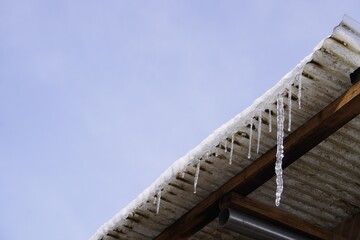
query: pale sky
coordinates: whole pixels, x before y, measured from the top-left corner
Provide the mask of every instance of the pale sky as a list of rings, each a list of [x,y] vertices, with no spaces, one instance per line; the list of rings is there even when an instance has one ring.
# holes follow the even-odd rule
[[[287,73],[339,24],[345,13],[359,21],[360,1],[210,1],[169,0],[165,1],[77,0],[0,0],[0,239],[9,240],[25,239],[30,240],[50,239],[54,240],[87,239],[106,221],[123,208],[149,185],[176,160],[193,148],[217,128],[243,110]]]

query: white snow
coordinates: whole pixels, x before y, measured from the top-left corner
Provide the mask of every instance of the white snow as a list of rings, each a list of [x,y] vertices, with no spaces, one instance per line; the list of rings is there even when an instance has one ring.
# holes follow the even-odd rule
[[[212,147],[216,145],[232,133],[236,132],[239,126],[244,126],[251,116],[252,118],[258,109],[265,109],[267,103],[274,99],[279,92],[283,92],[288,82],[293,80],[296,75],[302,70],[305,64],[311,60],[312,53],[303,60],[291,71],[287,74],[273,87],[266,92],[260,97],[254,101],[252,105],[220,127],[204,140],[196,147],[183,157],[174,162],[164,173],[160,175],[158,179],[141,193],[137,197],[118,213],[109,220],[103,224],[91,238],[93,240],[97,240],[99,239],[110,230],[123,223],[131,212],[142,205],[150,198],[156,195],[157,189],[163,189],[170,182],[175,179],[177,174],[180,173],[185,172],[185,168],[193,163],[194,159],[200,158],[204,153],[209,151]]]
[[[93,240],[98,240],[109,231],[126,222],[126,218],[136,209],[146,203],[146,201],[156,196],[157,209],[160,208],[161,194],[161,190],[165,191],[169,183],[175,179],[178,173],[185,173],[186,169],[194,164],[194,161],[198,160],[213,147],[237,131],[239,127],[243,127],[247,123],[253,118],[257,111],[262,110],[269,106],[269,132],[272,132],[271,125],[272,116],[271,113],[271,107],[272,103],[278,96],[284,92],[289,83],[294,82],[294,78],[298,83],[298,103],[299,109],[301,109],[302,93],[302,80],[301,73],[306,63],[311,61],[313,52],[303,60],[291,71],[282,78],[278,83],[259,98],[255,100],[252,105],[220,127],[204,140],[196,147],[183,157],[174,162],[157,180],[139,195],[123,209],[109,220],[103,224],[91,238]],[[277,134],[278,146],[276,166],[275,172],[277,176],[276,183],[277,181],[276,199],[275,204],[278,206],[283,188],[282,169],[283,146],[282,143],[284,135],[284,118],[283,114],[284,110],[280,103],[278,104],[277,115]],[[353,42],[352,34],[360,34],[360,31],[356,22],[349,17],[345,16],[341,24],[344,24],[352,28],[356,32],[346,32],[336,28],[333,34],[341,35],[340,37],[346,42],[350,43],[357,47],[360,46],[358,42]],[[315,47],[314,51],[318,49],[323,45],[323,40]],[[200,160],[197,169],[200,173]],[[282,96],[279,101],[283,101]]]
[[[229,135],[235,133],[240,126],[245,126],[246,122],[253,118],[253,117],[259,109],[265,109],[268,104],[274,100],[279,93],[283,93],[288,83],[292,81],[296,75],[300,73],[307,62],[308,63],[312,58],[312,52],[298,64],[293,70],[288,73],[273,87],[266,92],[260,97],[254,101],[252,105],[220,127],[204,140],[196,147],[183,157],[174,162],[166,171],[161,174],[157,180],[147,188],[123,209],[109,220],[103,224],[91,238],[93,240],[97,240],[99,239],[110,230],[123,223],[126,221],[127,216],[137,208],[146,203],[149,198],[153,198],[157,193],[158,189],[165,189],[162,191],[166,191],[166,186],[174,179],[178,173],[184,173],[187,167],[194,163],[195,159],[199,159],[205,153],[210,151],[212,147],[218,144]],[[320,48],[323,42],[321,42],[315,49],[316,50]]]
[[[195,159],[199,159],[205,152],[209,152],[210,149],[231,134],[236,132],[239,126],[244,126],[251,116],[252,119],[258,109],[264,109],[269,102],[273,101],[279,92],[283,92],[288,82],[293,80],[296,75],[302,70],[305,64],[311,60],[312,53],[303,60],[291,71],[287,74],[273,87],[263,94],[260,98],[256,99],[252,105],[220,127],[204,140],[196,147],[183,157],[174,162],[154,183],[147,188],[123,209],[109,220],[103,224],[91,238],[93,240],[97,240],[99,239],[110,230],[123,223],[131,212],[145,203],[150,198],[156,195],[157,189],[163,189],[170,182],[175,179],[177,174],[185,172],[186,167],[191,165]],[[320,44],[317,49],[321,46]]]

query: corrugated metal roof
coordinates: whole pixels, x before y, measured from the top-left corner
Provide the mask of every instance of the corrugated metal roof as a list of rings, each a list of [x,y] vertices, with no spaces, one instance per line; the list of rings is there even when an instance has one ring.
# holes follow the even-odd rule
[[[273,95],[269,94],[257,101],[251,109],[240,115],[241,121],[232,121],[218,130],[224,138],[217,138],[214,144],[190,157],[194,161],[180,162],[186,167],[183,178],[179,166],[172,168],[173,174],[170,178],[163,179],[160,212],[156,216],[156,192],[154,187],[145,193],[124,212],[116,216],[102,227],[92,239],[152,239],[192,208],[204,198],[267,151],[276,145],[276,103]],[[349,217],[360,212],[360,149],[360,117],[358,116],[335,133],[284,170],[284,189],[280,209],[321,227],[332,229]],[[292,117],[292,130],[297,128],[343,93],[351,86],[349,74],[360,66],[360,27],[346,16],[341,24],[335,28],[333,34],[322,42],[312,54],[278,84],[276,91],[280,89],[285,99],[285,110],[288,111],[289,83],[291,87]],[[220,228],[215,220],[194,235],[191,239],[248,239],[236,233]],[[274,205],[276,185],[274,177],[252,193],[248,197],[264,204]],[[200,174],[197,187],[197,193],[193,194],[194,188],[193,184],[198,158],[201,158]],[[248,153],[250,129],[250,120],[254,117],[251,158],[247,157]],[[260,111],[262,115],[260,153],[256,153]],[[234,153],[231,166],[229,163],[231,143],[234,132]],[[298,108],[299,81],[297,74],[301,77],[301,109]],[[271,120],[273,132],[268,131]],[[268,115],[270,105],[272,115]]]
[[[301,217],[309,222],[329,229],[333,228],[349,217],[360,211],[360,189],[359,182],[360,178],[359,165],[359,152],[350,148],[359,143],[359,138],[352,144],[344,145],[345,138],[349,137],[345,129],[342,129],[320,144],[304,156],[298,160],[284,171],[285,181],[285,189],[280,208],[285,211]],[[273,202],[273,193],[276,180],[272,179],[248,196],[260,202],[270,204]],[[348,124],[353,126],[360,123],[360,118],[358,117]]]

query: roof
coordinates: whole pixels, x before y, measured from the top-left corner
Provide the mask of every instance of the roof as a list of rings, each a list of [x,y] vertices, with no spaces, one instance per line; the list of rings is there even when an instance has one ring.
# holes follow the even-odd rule
[[[246,186],[239,190],[239,186],[226,192],[224,187],[236,177],[246,174],[250,166],[256,169],[256,164],[270,154],[275,155],[278,141],[277,132],[278,96],[284,100],[284,151],[285,159],[292,150],[297,157],[291,162],[283,164],[284,187],[278,211],[294,216],[320,229],[332,231],[343,222],[360,212],[360,149],[360,118],[357,113],[352,113],[354,118],[315,146],[301,154],[291,149],[291,136],[308,123],[323,109],[348,91],[352,87],[349,75],[360,66],[360,25],[349,17],[345,16],[340,25],[334,28],[332,35],[319,43],[312,53],[287,74],[272,88],[254,102],[251,106],[223,125],[182,158],[178,160],[153,183],[125,208],[107,222],[91,237],[95,240],[130,239],[165,239],[166,234],[177,226],[183,226],[186,219],[197,211],[202,214],[209,213],[208,209],[216,205],[215,214],[219,211],[217,205],[220,199],[230,192],[236,192],[250,201],[254,201],[270,208],[274,207],[276,188],[276,176],[270,175],[262,182],[258,179],[253,180],[251,188]],[[206,223],[193,224],[191,234],[178,233],[191,239],[249,239],[241,234],[220,227],[215,216],[210,215]],[[209,197],[215,199],[210,203]],[[291,130],[287,129],[291,123]]]

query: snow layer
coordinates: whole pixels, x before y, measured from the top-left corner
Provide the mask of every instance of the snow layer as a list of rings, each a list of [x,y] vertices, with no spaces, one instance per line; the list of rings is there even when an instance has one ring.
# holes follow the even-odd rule
[[[108,221],[103,224],[91,238],[93,240],[98,240],[109,231],[113,229],[124,220],[131,212],[149,199],[157,194],[158,189],[161,189],[174,179],[175,179],[177,174],[181,172],[188,166],[192,164],[195,159],[198,159],[208,152],[221,141],[236,131],[239,126],[244,126],[249,119],[253,117],[260,109],[265,109],[270,101],[276,100],[276,95],[283,92],[289,82],[293,82],[296,75],[300,73],[307,62],[311,61],[312,53],[303,60],[291,71],[282,78],[274,87],[269,90],[262,96],[255,100],[253,104],[242,112],[216,130],[204,140],[196,147],[183,157],[174,162],[160,177],[117,214]],[[319,49],[321,42],[316,49],[315,50]]]
[[[207,153],[220,142],[235,133],[240,126],[244,126],[260,111],[266,109],[269,105],[269,103],[274,101],[279,93],[283,93],[290,83],[293,83],[297,75],[301,74],[302,70],[306,64],[311,61],[314,52],[320,48],[323,44],[323,40],[315,48],[313,53],[312,53],[302,60],[293,70],[288,73],[273,87],[266,92],[260,97],[254,101],[252,105],[216,130],[204,140],[196,147],[183,157],[174,162],[157,180],[139,195],[123,209],[109,220],[103,224],[91,238],[93,240],[97,240],[113,229],[117,226],[122,224],[126,217],[150,198],[154,196],[159,196],[158,189],[162,189],[175,178],[177,174],[183,172],[188,167]],[[357,23],[349,17],[345,16],[342,23],[352,28],[357,29]],[[342,32],[338,32],[335,27],[333,34],[345,34]],[[348,38],[346,34],[342,37]],[[351,37],[347,40],[351,41]]]

